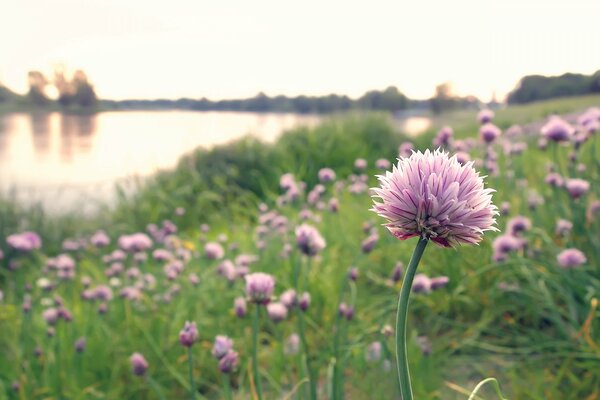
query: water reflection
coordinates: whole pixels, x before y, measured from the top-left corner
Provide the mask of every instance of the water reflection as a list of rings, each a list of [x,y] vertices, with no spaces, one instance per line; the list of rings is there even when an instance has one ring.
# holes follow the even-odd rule
[[[271,142],[284,130],[300,125],[315,125],[318,117],[289,114],[260,114],[225,112],[174,112],[112,112],[93,115],[64,115],[59,113],[9,114],[0,116],[0,190],[16,186],[24,201],[41,201],[51,208],[64,210],[86,204],[112,200],[114,182],[134,176],[146,176],[159,169],[173,167],[181,155],[199,146],[207,147],[225,143],[249,133]]]

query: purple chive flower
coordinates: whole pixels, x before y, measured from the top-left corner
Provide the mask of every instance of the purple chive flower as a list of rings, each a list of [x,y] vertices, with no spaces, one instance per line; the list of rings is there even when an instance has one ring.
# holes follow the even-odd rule
[[[204,249],[205,257],[210,260],[215,260],[222,259],[224,255],[224,251],[222,246],[219,243],[215,242],[210,242],[205,245]]]
[[[517,216],[508,221],[507,228],[507,233],[512,234],[510,235],[517,236],[521,233],[527,231],[531,229],[531,221],[527,218],[523,216]]]
[[[501,134],[501,132],[499,128],[493,124],[489,123],[485,123],[487,124],[482,125],[479,131],[481,140],[486,144],[490,144],[496,140]]]
[[[182,207],[177,207],[175,210],[175,215],[178,216],[182,216],[186,213],[186,209]]]
[[[470,162],[463,166],[457,161],[455,156],[450,158],[447,153],[437,150],[433,153],[426,149],[425,153],[417,152],[406,158],[401,159],[391,172],[387,172],[385,176],[377,176],[382,187],[373,189],[375,197],[381,198],[382,202],[375,202],[373,210],[389,222],[385,225],[392,234],[401,240],[416,236],[426,237],[442,247],[453,247],[461,243],[475,244],[481,240],[484,231],[497,230],[494,226],[497,209],[491,202],[492,189],[485,189],[483,181]]]
[[[353,319],[354,315],[354,307],[347,304],[343,302],[339,304],[338,311],[339,315],[343,317],[347,320],[349,320]]]
[[[471,160],[470,155],[467,153],[463,151],[459,151],[455,153],[457,160],[461,165],[464,165]]]
[[[247,275],[245,278],[246,282],[246,293],[248,298],[253,302],[259,304],[267,304],[270,300],[272,296],[275,283],[275,279],[271,275],[259,272]]]
[[[427,293],[431,291],[431,281],[429,277],[428,277],[424,274],[416,274],[413,281],[412,290],[415,293]]]
[[[382,346],[380,342],[376,341],[377,342],[372,342],[367,348],[365,356],[365,360],[369,363],[373,363],[378,361],[381,359],[382,351]]]
[[[503,215],[508,215],[510,212],[510,203],[508,202],[503,202],[501,205],[500,210],[500,214]]]
[[[233,349],[233,340],[225,335],[216,335],[212,350],[212,355],[217,359],[222,359],[227,353]]]
[[[329,201],[328,205],[331,212],[336,213],[339,209],[339,202],[337,198],[331,198]]]
[[[153,243],[149,236],[143,233],[136,233],[131,235],[122,235],[118,240],[118,244],[121,249],[127,252],[131,253],[135,253],[144,251],[152,247]]]
[[[272,302],[266,305],[268,315],[271,320],[277,323],[282,321],[286,319],[288,312],[288,308],[283,304],[279,302]]]
[[[301,252],[308,256],[314,256],[316,255],[325,248],[326,244],[325,240],[320,234],[318,230],[312,226],[307,224],[303,224],[296,228],[295,232],[296,236],[296,241],[297,245]]]
[[[42,314],[42,316],[46,323],[50,325],[54,325],[58,320],[60,316],[59,314],[59,310],[56,308],[49,308],[45,310],[44,310]]]
[[[403,272],[403,263],[401,262],[397,262],[392,271],[391,280],[395,283],[399,282],[402,278]]]
[[[199,336],[196,324],[195,322],[190,322],[186,321],[183,328],[179,334],[179,340],[181,345],[185,347],[190,347],[197,341]]]
[[[239,356],[237,352],[230,350],[220,359],[219,364],[219,369],[222,373],[227,374],[233,372],[237,367],[239,363]]]
[[[310,293],[306,292],[304,292],[300,297],[298,303],[299,309],[304,312],[305,311],[309,308],[311,302],[311,298]]]
[[[524,246],[524,241],[510,234],[505,234],[497,237],[494,241],[492,245],[494,252],[492,257],[494,261],[498,262],[506,260],[509,253],[519,250]]]
[[[556,225],[555,230],[555,234],[558,236],[565,236],[569,234],[573,227],[573,223],[567,220],[563,219],[558,219]]]
[[[318,177],[321,182],[330,182],[335,180],[336,179],[336,175],[335,171],[330,168],[321,168],[318,173]]]
[[[433,142],[434,147],[446,147],[450,145],[452,138],[454,133],[452,128],[448,126],[444,126],[446,127],[442,127],[433,140],[432,144]]]
[[[442,288],[446,286],[449,282],[449,278],[446,276],[441,276],[439,277],[435,277],[430,279],[430,284],[431,290],[434,290]]]
[[[242,318],[246,316],[247,312],[247,306],[246,301],[243,297],[239,297],[234,300],[234,307],[235,313],[237,317]]]
[[[77,353],[81,353],[85,350],[86,344],[86,339],[85,337],[81,337],[75,342],[74,346],[75,350]]]
[[[556,187],[562,187],[564,184],[564,180],[561,175],[555,172],[552,172],[547,175],[545,179],[545,183],[551,186]]]
[[[588,181],[581,179],[568,179],[566,182],[565,187],[569,194],[573,199],[577,199],[581,197],[589,191],[590,185]]]
[[[562,142],[569,141],[573,135],[575,131],[573,127],[567,122],[561,118],[557,116],[552,116],[546,124],[542,127],[541,132],[544,138],[551,140],[555,142]]]
[[[389,160],[381,158],[381,159],[376,160],[375,165],[377,169],[386,170],[390,168],[391,164]]]
[[[571,268],[579,266],[587,262],[587,259],[583,252],[579,250],[574,248],[570,248],[562,251],[557,257],[557,261],[562,268]]]
[[[366,169],[367,165],[367,161],[365,159],[359,158],[355,160],[354,167],[357,169],[362,171],[362,170]]]
[[[144,376],[149,366],[147,362],[143,356],[139,353],[135,353],[134,352],[130,358],[130,360],[132,367],[132,371],[135,375],[140,376]]]
[[[481,124],[485,124],[491,122],[495,115],[493,111],[489,109],[482,109],[477,115],[477,119]]]
[[[398,152],[399,156],[405,158],[409,158],[412,153],[414,147],[413,143],[409,142],[403,142],[399,147]]]
[[[90,242],[93,246],[98,247],[104,247],[110,244],[110,239],[107,234],[103,231],[99,230],[90,238]]]
[[[357,267],[351,267],[348,272],[348,279],[352,281],[356,281],[357,280],[359,275],[359,271]]]
[[[297,297],[296,292],[294,289],[290,289],[285,291],[280,295],[280,301],[285,307],[289,309],[293,308],[296,305],[297,301]]]
[[[372,251],[379,239],[379,237],[377,233],[373,233],[361,242],[361,249],[363,253],[369,253]]]
[[[6,243],[11,247],[16,250],[24,252],[31,252],[29,251],[40,249],[42,244],[41,240],[38,234],[30,231],[27,231],[22,233],[9,235],[6,239]]]

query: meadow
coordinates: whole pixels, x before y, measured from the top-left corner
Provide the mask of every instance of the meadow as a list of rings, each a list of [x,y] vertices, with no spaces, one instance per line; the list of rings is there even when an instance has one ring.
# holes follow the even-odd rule
[[[311,399],[311,385],[319,398],[376,399],[400,398],[396,374],[393,333],[400,284],[417,239],[397,240],[382,225],[385,221],[369,209],[374,205],[369,190],[399,156],[410,156],[410,151],[441,148],[475,163],[499,208],[496,232],[487,232],[481,244],[450,249],[429,245],[418,269],[420,289],[412,292],[408,325],[408,349],[415,399],[467,399],[477,383],[489,376],[496,377],[507,399],[596,399],[600,397],[600,321],[597,301],[600,284],[600,141],[598,135],[600,95],[548,101],[498,110],[491,120],[498,131],[479,121],[476,111],[462,111],[438,117],[431,131],[412,139],[398,132],[383,114],[356,114],[333,117],[315,128],[300,128],[286,133],[272,145],[249,137],[211,150],[198,149],[183,157],[174,170],[162,171],[146,181],[133,182],[138,191],[119,190],[117,205],[90,217],[73,212],[60,216],[47,215],[41,207],[23,207],[9,198],[0,199],[0,399],[111,399],[254,398],[277,399]],[[276,281],[270,308],[248,302],[244,276],[259,272],[273,275]],[[313,253],[304,249],[296,236],[302,223],[315,227],[324,240]],[[585,257],[574,261],[558,256],[568,249],[579,249]],[[496,399],[496,393],[486,386],[475,398]],[[187,320],[197,325],[197,339],[193,328],[182,331]],[[560,128],[567,132],[566,140],[554,141]],[[552,120],[551,114],[561,114],[568,122]]]

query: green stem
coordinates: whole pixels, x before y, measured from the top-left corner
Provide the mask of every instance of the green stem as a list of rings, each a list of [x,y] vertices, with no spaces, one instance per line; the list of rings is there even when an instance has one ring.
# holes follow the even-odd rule
[[[413,398],[409,370],[406,341],[406,331],[408,312],[408,304],[413,280],[420,260],[427,244],[429,240],[423,237],[420,237],[410,260],[402,285],[400,293],[397,312],[396,335],[396,357],[398,377],[400,386],[401,395],[403,400],[412,400]]]
[[[485,384],[489,382],[493,382],[495,389],[496,393],[501,400],[505,400],[505,399],[501,392],[499,384],[496,378],[491,377],[485,379],[478,384],[470,395],[468,399],[469,400],[475,400],[476,398],[476,394]]]
[[[190,392],[192,400],[196,400],[196,390],[193,377],[193,357],[192,348],[190,345],[188,348],[188,363],[190,388]]]
[[[227,372],[221,375],[223,375],[223,390],[224,388],[225,397],[227,400],[231,400],[232,398],[231,387],[230,376]]]
[[[148,375],[147,377],[147,381],[155,392],[157,396],[160,400],[165,400],[165,398],[162,393],[157,383]]]
[[[255,308],[255,312],[253,320],[253,360],[253,369],[254,379],[257,391],[258,399],[262,400],[262,389],[259,372],[258,365],[258,358],[257,354],[258,348],[258,333],[259,327],[260,309],[260,305],[256,303]]]
[[[310,400],[316,400],[317,398],[316,377],[312,368],[311,369],[311,364],[305,332],[305,328],[304,313],[300,310],[298,310],[298,326],[302,347],[303,352],[305,356],[306,369],[308,374],[309,380]]]

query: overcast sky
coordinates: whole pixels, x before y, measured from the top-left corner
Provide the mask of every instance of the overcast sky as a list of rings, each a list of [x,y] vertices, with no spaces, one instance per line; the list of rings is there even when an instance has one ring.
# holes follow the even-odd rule
[[[488,100],[495,90],[501,98],[526,74],[560,74],[568,71],[588,74],[600,69],[600,0],[395,0],[341,1],[313,0],[294,1],[278,0],[253,1],[247,0],[2,0],[0,8],[0,82],[20,92],[26,91],[26,72],[35,69],[50,73],[55,64],[62,63],[71,69],[80,68],[85,70],[102,98],[208,97],[213,99],[247,97],[262,91],[270,95],[326,94],[334,92],[355,97],[370,89],[381,89],[393,84],[413,99],[430,97],[436,84],[450,80],[459,94],[473,94]]]

